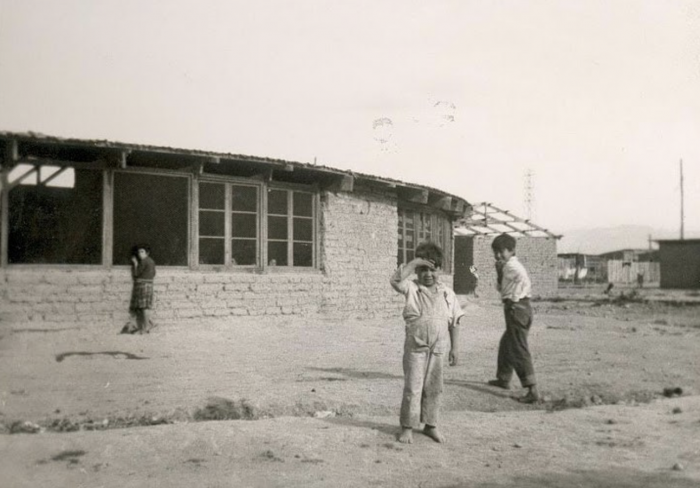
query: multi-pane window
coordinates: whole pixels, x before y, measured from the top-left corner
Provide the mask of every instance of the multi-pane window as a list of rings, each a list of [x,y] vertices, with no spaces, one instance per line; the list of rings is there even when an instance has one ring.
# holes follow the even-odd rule
[[[197,179],[185,173],[169,173],[139,169],[117,169],[106,172],[96,169],[36,165],[20,163],[8,173],[8,247],[7,262],[11,264],[55,264],[130,265],[134,245],[148,244],[158,266],[295,267],[310,268],[317,266],[317,193],[297,188],[268,187],[267,182],[226,179],[214,177]],[[103,257],[103,247],[109,254]]]
[[[314,206],[314,194],[299,191],[280,189],[269,189],[267,193],[267,265],[272,266],[314,267],[314,241],[315,229]]]
[[[226,211],[226,185],[222,183],[214,183],[200,182],[199,187],[199,264],[221,265],[225,264],[226,237],[225,233]]]
[[[258,186],[231,185],[231,260],[233,265],[254,265],[258,263],[259,235],[258,221],[259,217]]]
[[[409,262],[414,259],[414,252],[416,245],[414,213],[399,209],[398,214],[399,223],[398,228],[398,264],[401,264]]]
[[[253,266],[258,265],[259,241],[259,190],[258,186],[211,182],[199,182],[199,264],[216,265]]]
[[[433,224],[432,226],[433,217],[431,214],[421,213],[417,213],[418,223],[418,241],[420,242],[433,240]]]
[[[413,260],[415,256],[415,249],[420,242],[429,241],[434,242],[442,247],[444,255],[443,270],[451,270],[451,241],[449,233],[450,223],[448,219],[442,215],[401,208],[398,211],[398,244],[397,261],[399,265]]]

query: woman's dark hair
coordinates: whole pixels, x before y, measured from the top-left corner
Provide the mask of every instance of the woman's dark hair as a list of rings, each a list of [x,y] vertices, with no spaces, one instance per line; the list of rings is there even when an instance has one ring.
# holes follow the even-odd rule
[[[136,244],[138,245],[134,245],[131,249],[131,255],[134,256],[138,257],[138,253],[139,249],[144,249],[150,256],[151,250],[150,245],[146,244]]]
[[[442,268],[443,261],[443,257],[444,257],[442,248],[438,245],[430,241],[426,241],[421,243],[416,247],[415,252],[415,256],[419,258],[434,262],[437,268]]]
[[[512,252],[515,251],[516,245],[516,240],[513,236],[504,233],[497,236],[493,241],[491,245],[492,249],[496,252],[506,249]]]

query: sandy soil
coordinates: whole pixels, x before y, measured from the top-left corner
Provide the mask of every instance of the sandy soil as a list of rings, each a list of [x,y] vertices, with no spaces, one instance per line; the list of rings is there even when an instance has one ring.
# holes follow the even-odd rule
[[[6,435],[0,435],[0,468],[7,487],[66,486],[431,486],[435,487],[698,486],[700,479],[700,308],[688,296],[689,305],[665,304],[658,292],[644,292],[660,301],[648,303],[629,301],[607,302],[600,296],[568,291],[566,300],[536,303],[536,322],[530,337],[545,403],[531,407],[513,399],[521,390],[499,391],[484,384],[494,373],[497,346],[503,326],[501,308],[490,302],[464,300],[467,319],[460,338],[461,363],[447,370],[443,426],[449,442],[441,446],[420,434],[410,447],[394,441],[402,386],[401,355],[403,328],[401,320],[344,321],[285,319],[209,321],[185,325],[163,324],[148,336],[127,336],[107,326],[43,329],[23,324],[0,324],[0,422]],[[256,420],[194,421],[207,404],[227,404],[232,409]],[[664,388],[683,388],[682,397],[665,398]],[[8,434],[36,428],[40,433]]]

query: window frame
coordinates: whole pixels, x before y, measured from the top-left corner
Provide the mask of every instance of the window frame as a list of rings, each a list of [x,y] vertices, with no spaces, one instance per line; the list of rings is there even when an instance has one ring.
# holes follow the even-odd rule
[[[268,245],[269,240],[267,234],[268,223],[267,218],[269,214],[267,202],[267,198],[265,198],[265,215],[263,224],[263,230],[265,234],[263,267],[268,271],[283,270],[287,272],[302,272],[320,269],[319,248],[320,243],[319,220],[320,197],[317,185],[302,185],[289,183],[271,182],[266,187],[266,195],[271,190],[278,190],[287,191],[287,238],[286,242],[290,244],[287,249],[287,256],[288,262],[292,264],[269,266]],[[294,229],[293,224],[294,215],[293,212],[293,196],[294,192],[305,193],[311,196],[312,213],[311,217],[303,216],[296,216],[312,220],[312,266],[293,266],[293,260]]]
[[[216,175],[204,175],[193,179],[193,193],[196,193],[196,202],[193,202],[191,210],[193,214],[192,237],[192,244],[193,250],[192,269],[201,269],[254,270],[261,268],[263,252],[263,232],[261,219],[263,210],[263,191],[265,187],[264,182],[243,178],[234,178]],[[202,210],[200,206],[199,189],[200,183],[219,184],[224,184],[224,264],[200,264],[200,249],[199,214]],[[232,201],[232,186],[249,186],[257,188],[256,211],[256,259],[254,264],[248,264],[244,265],[232,264],[232,216],[234,212],[231,207]]]
[[[399,203],[397,206],[397,265],[399,265],[407,263],[406,255],[408,251],[414,252],[417,245],[425,240],[426,233],[424,227],[425,217],[429,216],[428,220],[430,227],[430,240],[436,243],[442,247],[444,255],[444,260],[442,268],[443,272],[448,274],[452,274],[452,257],[453,247],[452,222],[448,215],[441,212],[424,207]],[[406,246],[406,217],[409,213],[413,219],[414,225],[414,247],[410,251]],[[399,237],[404,246],[399,246]]]
[[[217,270],[246,272],[295,273],[310,273],[322,271],[321,242],[322,238],[321,219],[321,190],[318,183],[306,184],[271,181],[263,179],[172,170],[136,166],[116,167],[97,166],[93,168],[85,168],[85,163],[78,163],[74,166],[66,165],[78,169],[88,169],[101,172],[102,194],[101,262],[92,264],[28,263],[8,263],[8,252],[3,252],[1,268],[82,269],[117,269],[129,267],[123,264],[115,264],[113,258],[115,213],[115,174],[120,173],[139,174],[163,177],[185,178],[187,182],[187,264],[167,266],[168,269]],[[228,252],[224,265],[199,264],[199,183],[224,184],[226,189],[225,228],[225,253]],[[257,256],[255,265],[231,265],[231,187],[236,185],[253,186],[258,190],[256,223],[257,233]],[[287,214],[288,220],[288,265],[268,266],[267,205],[267,190],[287,190],[288,206]],[[311,220],[311,241],[301,241],[311,243],[311,266],[293,266],[294,227],[293,192],[305,193],[311,196],[311,216],[295,216]],[[6,184],[1,189],[3,204],[0,209],[3,215],[9,215],[8,204],[10,187]],[[36,161],[37,175],[43,166],[52,166],[51,161],[44,163]],[[5,183],[11,167],[4,167],[2,171],[2,178]],[[0,231],[4,236],[9,232],[6,226],[7,218],[3,216],[3,227]]]
[[[19,160],[13,165],[1,165],[0,170],[0,237],[2,241],[0,260],[0,268],[6,269],[11,268],[42,269],[81,269],[88,268],[92,269],[107,268],[106,243],[106,233],[108,198],[111,194],[108,177],[103,168],[97,167],[92,168],[80,163],[56,165],[49,161],[45,162],[41,160],[31,161]],[[97,171],[101,173],[102,185],[101,191],[102,195],[101,201],[102,209],[101,221],[102,225],[100,232],[101,238],[100,250],[101,258],[99,263],[28,263],[10,262],[9,238],[10,234],[10,193],[15,186],[37,186],[41,184],[41,168],[46,167],[57,167],[65,169]],[[33,184],[26,184],[10,182],[9,177],[11,171],[20,165],[34,166],[18,179],[22,180],[31,173],[36,173],[37,182]],[[46,178],[46,182],[52,179],[62,171],[58,171]]]
[[[259,272],[257,271],[290,273],[319,271],[321,267],[319,258],[320,234],[319,229],[320,193],[317,185],[303,185],[291,183],[273,182],[244,178],[206,174],[193,178],[192,186],[193,202],[191,206],[192,220],[192,235],[191,239],[193,250],[191,261],[192,269]],[[293,199],[293,192],[307,193],[311,196],[312,213],[311,217],[301,216],[312,221],[312,266],[269,265],[268,246],[268,200],[267,195],[270,190],[287,191],[287,242],[291,244],[287,250],[288,262],[293,262]],[[199,183],[225,184],[225,264],[199,264],[199,212],[201,211],[199,203]],[[255,265],[233,265],[231,258],[231,242],[233,238],[231,228],[231,186],[254,186],[258,189],[256,225],[257,229],[257,256]]]
[[[107,169],[105,178],[109,179],[109,197],[108,210],[109,216],[102,219],[105,224],[104,230],[106,235],[103,244],[103,253],[109,248],[109,256],[105,256],[105,261],[109,260],[105,267],[127,267],[131,265],[115,264],[113,259],[114,237],[114,206],[116,185],[115,184],[115,175],[118,173],[127,173],[166,177],[186,178],[187,182],[186,189],[187,187],[187,248],[186,252],[187,260],[187,264],[181,265],[159,265],[171,269],[191,269],[193,264],[192,241],[192,231],[194,223],[192,216],[194,205],[192,175],[187,173],[171,171],[160,171],[145,167],[125,167],[127,168]],[[157,252],[154,256],[157,265]]]

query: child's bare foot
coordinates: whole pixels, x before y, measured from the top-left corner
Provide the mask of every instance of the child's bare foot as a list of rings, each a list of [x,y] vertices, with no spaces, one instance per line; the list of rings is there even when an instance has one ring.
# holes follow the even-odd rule
[[[425,435],[431,438],[435,441],[439,443],[444,443],[446,439],[438,430],[437,428],[433,426],[425,425],[423,432]]]
[[[397,437],[398,442],[409,444],[413,443],[412,428],[408,428],[402,427],[401,433],[399,434],[398,439]]]

